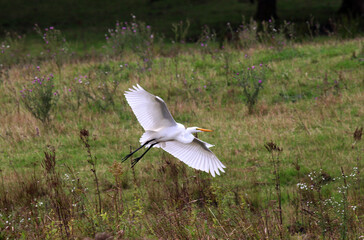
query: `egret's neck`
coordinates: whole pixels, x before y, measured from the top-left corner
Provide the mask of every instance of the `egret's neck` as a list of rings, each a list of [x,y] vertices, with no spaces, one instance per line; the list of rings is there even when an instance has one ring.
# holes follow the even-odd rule
[[[193,133],[197,133],[199,131],[195,128],[197,127],[190,127],[186,129],[186,133],[193,134]]]
[[[185,143],[191,143],[193,141],[194,137],[193,133],[197,132],[196,131],[196,129],[192,127],[188,128],[186,128],[183,134],[179,135],[178,137],[178,141]]]

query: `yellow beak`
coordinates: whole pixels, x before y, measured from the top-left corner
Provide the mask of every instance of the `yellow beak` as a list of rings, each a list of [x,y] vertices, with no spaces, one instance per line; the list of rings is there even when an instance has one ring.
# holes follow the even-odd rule
[[[198,130],[206,132],[211,132],[214,130],[205,129],[201,128],[197,128],[197,130]]]

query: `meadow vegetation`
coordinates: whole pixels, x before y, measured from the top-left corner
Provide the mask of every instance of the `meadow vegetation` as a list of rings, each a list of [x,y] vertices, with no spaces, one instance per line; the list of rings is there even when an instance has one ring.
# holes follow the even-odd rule
[[[295,40],[293,23],[268,21],[261,24],[247,20],[237,29],[230,27],[233,37],[219,42],[212,28],[204,25],[198,41],[186,43],[189,22],[180,22],[173,25],[175,36],[172,43],[167,43],[149,26],[133,18],[128,22],[119,22],[106,32],[104,45],[96,50],[80,53],[76,52],[59,29],[35,27],[41,38],[30,53],[22,35],[10,34],[0,41],[0,239],[83,239],[87,237],[99,239],[335,239],[358,239],[364,235],[364,191],[362,178],[364,141],[362,137],[364,118],[364,56],[363,37],[359,35],[349,39],[341,31],[334,31],[324,37],[308,32],[308,39]],[[159,149],[152,149],[132,170],[129,163],[120,164],[121,158],[139,146],[139,139],[143,131],[123,96],[125,90],[138,83],[147,90],[164,99],[176,120],[188,126],[198,126],[213,129],[212,133],[198,135],[202,140],[217,145],[211,149],[226,167],[226,173],[214,178],[205,172],[196,171]]]

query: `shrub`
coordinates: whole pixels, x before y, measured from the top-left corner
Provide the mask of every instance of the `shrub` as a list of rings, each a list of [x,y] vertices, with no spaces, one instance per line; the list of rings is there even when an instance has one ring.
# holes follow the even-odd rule
[[[37,25],[36,24],[34,28],[35,30],[39,36],[41,36],[44,41],[44,45],[43,46],[44,50],[43,54],[47,60],[53,60],[57,67],[60,75],[60,79],[62,78],[61,76],[61,72],[63,64],[67,62],[69,59],[69,48],[67,42],[65,38],[62,34],[60,30],[56,29],[53,27],[45,28],[43,33],[41,28]]]
[[[245,22],[244,18],[242,23],[236,31],[237,35],[237,46],[240,48],[244,48],[244,49],[252,47],[256,45],[257,44],[257,40],[258,26],[257,22],[252,19],[251,18],[249,22]],[[230,32],[233,32],[230,26]]]
[[[283,20],[283,24],[279,25],[278,25],[274,19],[269,19],[268,22],[264,21],[261,24],[261,31],[258,32],[258,37],[261,42],[266,45],[277,50],[281,50],[282,49],[286,46],[288,41],[294,39],[294,24],[288,21]]]
[[[123,64],[117,65],[102,64],[93,66],[92,70],[89,71],[87,75],[81,75],[77,76],[71,84],[71,87],[66,91],[69,97],[75,95],[77,102],[77,110],[80,106],[82,101],[86,101],[89,105],[95,106],[98,110],[105,111],[111,108],[115,108],[115,101],[117,94],[117,90],[121,80],[126,79],[129,73],[128,64]],[[71,102],[70,97],[67,101]]]
[[[132,14],[132,21],[128,23],[129,22],[117,22],[115,28],[116,29],[109,29],[107,34],[105,35],[107,42],[107,46],[115,56],[122,55],[128,49],[135,53],[142,61],[141,68],[143,70],[150,70],[153,62],[153,51],[155,36],[152,31],[151,26],[147,25],[143,22],[137,21],[135,16]]]
[[[275,49],[280,50],[286,46],[289,41],[294,39],[295,35],[294,28],[294,24],[288,21],[283,21],[283,23],[279,24],[273,19],[259,23],[252,19],[247,23],[244,18],[242,24],[234,31],[230,25],[227,25],[229,34],[236,47],[241,48],[248,48],[256,46],[259,42],[262,44]]]
[[[58,101],[59,95],[58,91],[55,90],[54,81],[54,77],[52,73],[48,75],[44,75],[41,77],[36,77],[20,91],[22,97],[21,99],[26,109],[36,118],[40,120],[43,124],[47,124],[50,120],[50,115],[52,110],[56,106]],[[39,65],[37,68],[40,73]]]
[[[236,78],[240,86],[243,87],[243,100],[246,104],[247,105],[249,114],[252,114],[254,110],[254,106],[255,106],[258,100],[259,93],[261,88],[263,88],[263,84],[265,80],[265,70],[262,63],[258,66],[254,66],[249,67],[246,69],[236,73]]]
[[[197,44],[201,47],[201,51],[203,54],[202,56],[204,57],[204,54],[210,54],[212,56],[214,52],[214,46],[216,42],[216,35],[215,31],[210,29],[207,25],[204,25],[200,36],[197,42]]]

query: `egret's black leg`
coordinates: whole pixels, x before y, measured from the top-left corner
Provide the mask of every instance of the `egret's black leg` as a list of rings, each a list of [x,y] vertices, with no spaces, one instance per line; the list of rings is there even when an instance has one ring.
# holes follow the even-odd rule
[[[134,151],[131,153],[130,153],[123,158],[122,161],[123,162],[125,161],[135,153],[146,145],[155,140],[156,139],[151,139],[153,140],[150,140],[146,142]]]
[[[152,144],[151,145],[141,156],[134,159],[133,158],[132,165],[131,167],[133,168],[140,159],[155,145],[159,143],[154,143]]]

